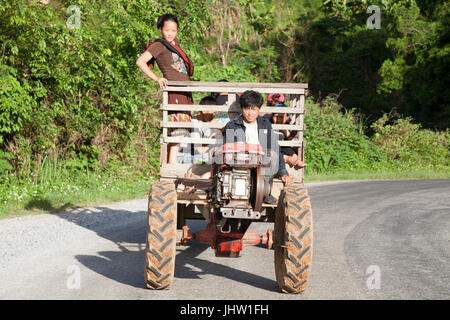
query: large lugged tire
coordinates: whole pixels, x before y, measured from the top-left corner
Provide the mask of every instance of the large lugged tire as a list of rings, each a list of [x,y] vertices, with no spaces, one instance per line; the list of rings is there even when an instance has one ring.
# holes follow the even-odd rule
[[[285,293],[301,293],[306,290],[311,270],[313,242],[313,226],[311,205],[309,196],[306,189],[301,187],[288,187],[281,193],[277,208],[275,220],[274,241],[274,253],[276,279],[281,291]]]
[[[175,189],[175,185],[171,182],[158,181],[152,184],[149,197],[148,212],[147,238],[146,245],[146,258],[145,281],[148,288],[157,290],[170,289],[173,279],[174,273],[176,246],[176,231],[177,209],[177,197]]]

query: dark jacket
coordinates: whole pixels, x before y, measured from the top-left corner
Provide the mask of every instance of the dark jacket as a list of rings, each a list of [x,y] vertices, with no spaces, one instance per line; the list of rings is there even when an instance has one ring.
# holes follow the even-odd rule
[[[281,153],[280,147],[278,143],[278,138],[274,134],[271,122],[267,119],[260,116],[256,118],[259,136],[259,141],[266,155],[270,156],[270,152],[275,152],[278,157],[278,170],[276,176],[280,177],[288,174],[285,166],[285,162],[283,157]],[[223,139],[224,143],[242,142],[246,142],[245,132],[246,128],[244,124],[244,120],[242,114],[235,119],[228,122],[224,128],[223,133]],[[227,136],[227,130],[232,130],[233,130],[234,136],[229,134],[231,132],[229,131]]]

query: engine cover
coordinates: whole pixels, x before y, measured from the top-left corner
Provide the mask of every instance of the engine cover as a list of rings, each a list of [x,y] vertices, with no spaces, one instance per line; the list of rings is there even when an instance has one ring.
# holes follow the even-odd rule
[[[245,200],[250,200],[251,184],[251,173],[250,169],[242,169],[232,168],[234,169],[222,171],[221,174],[220,179],[222,187],[222,199]]]

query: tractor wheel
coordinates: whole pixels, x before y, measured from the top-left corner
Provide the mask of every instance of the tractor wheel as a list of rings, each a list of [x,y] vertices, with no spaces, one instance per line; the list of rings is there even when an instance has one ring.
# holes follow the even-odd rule
[[[174,275],[176,244],[177,196],[174,183],[169,182],[159,181],[152,184],[149,197],[148,212],[147,238],[146,243],[146,259],[145,280],[148,288],[157,290],[170,289]]]
[[[306,189],[302,187],[287,187],[281,193],[277,208],[275,220],[274,240],[274,255],[276,279],[281,291],[285,293],[303,293],[306,289],[311,270],[313,242],[313,225],[310,199]]]

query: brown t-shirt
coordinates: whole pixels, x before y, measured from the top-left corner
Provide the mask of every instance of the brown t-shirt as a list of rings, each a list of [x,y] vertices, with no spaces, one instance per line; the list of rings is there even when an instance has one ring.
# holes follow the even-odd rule
[[[184,62],[180,56],[166,48],[161,42],[155,42],[149,46],[147,50],[155,59],[163,75],[167,80],[176,81],[190,81]],[[175,44],[179,47],[179,41],[175,38]]]

